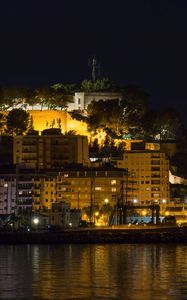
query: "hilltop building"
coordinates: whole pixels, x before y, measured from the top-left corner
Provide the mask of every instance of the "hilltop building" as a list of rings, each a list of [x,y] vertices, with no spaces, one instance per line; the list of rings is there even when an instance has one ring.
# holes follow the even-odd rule
[[[122,97],[121,93],[117,92],[76,92],[73,98],[73,102],[68,104],[68,108],[67,109],[68,111],[79,110],[86,110],[88,106],[92,101],[107,100],[119,99],[119,101]]]

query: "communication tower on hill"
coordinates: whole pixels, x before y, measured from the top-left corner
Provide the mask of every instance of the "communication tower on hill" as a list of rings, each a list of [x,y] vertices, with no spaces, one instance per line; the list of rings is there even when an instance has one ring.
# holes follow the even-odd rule
[[[90,58],[88,64],[92,69],[92,80],[95,84],[97,78],[99,77],[100,73],[100,66],[97,62],[95,55],[91,60]]]

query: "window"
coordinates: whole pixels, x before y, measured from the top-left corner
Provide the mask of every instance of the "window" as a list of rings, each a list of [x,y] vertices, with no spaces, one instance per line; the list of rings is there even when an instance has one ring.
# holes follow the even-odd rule
[[[116,180],[111,180],[111,185],[116,185]]]
[[[154,191],[160,191],[160,187],[152,187],[151,190]]]
[[[160,184],[160,180],[151,180],[151,184],[158,184],[159,185]]]
[[[152,192],[151,197],[160,197],[160,194],[158,193],[153,193]]]
[[[151,167],[151,171],[160,171],[160,167]]]
[[[151,165],[160,165],[160,160],[152,160],[151,163]]]
[[[95,187],[96,192],[97,191],[100,191],[101,189],[101,187]]]
[[[116,187],[112,187],[111,191],[114,192],[116,192]]]
[[[80,106],[81,102],[81,99],[79,97],[78,99],[78,103]]]

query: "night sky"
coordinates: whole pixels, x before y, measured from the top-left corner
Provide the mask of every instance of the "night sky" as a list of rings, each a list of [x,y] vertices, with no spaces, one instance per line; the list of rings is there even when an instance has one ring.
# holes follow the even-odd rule
[[[109,77],[120,85],[137,84],[151,95],[151,102],[154,107],[162,108],[171,106],[179,110],[186,125],[185,115],[187,111],[187,0],[116,0],[112,1],[100,0],[91,1],[73,0],[50,1],[34,0],[2,0],[0,4],[0,85],[17,85],[36,86],[60,82],[80,83],[83,79],[92,77],[87,60],[95,54],[101,66],[101,75]]]

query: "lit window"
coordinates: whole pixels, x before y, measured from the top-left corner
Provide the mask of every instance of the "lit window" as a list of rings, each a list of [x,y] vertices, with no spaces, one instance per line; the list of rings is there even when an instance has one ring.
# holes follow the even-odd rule
[[[101,187],[95,187],[96,192],[97,191],[100,191],[101,189]]]
[[[68,174],[64,174],[64,178],[65,176],[66,178],[70,176]]]
[[[114,186],[111,190],[112,192],[116,192],[116,188]]]
[[[111,180],[111,185],[116,185],[116,180]]]

